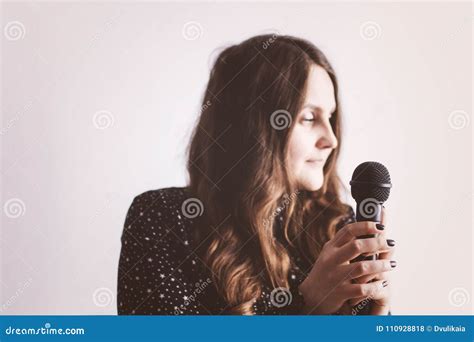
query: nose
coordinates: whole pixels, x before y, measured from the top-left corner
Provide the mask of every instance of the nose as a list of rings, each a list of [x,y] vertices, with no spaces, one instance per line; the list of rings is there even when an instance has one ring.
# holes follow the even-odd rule
[[[334,133],[332,127],[329,123],[327,123],[322,127],[322,131],[320,136],[316,143],[316,145],[319,149],[323,149],[327,148],[334,149],[338,146],[338,142],[337,138]]]

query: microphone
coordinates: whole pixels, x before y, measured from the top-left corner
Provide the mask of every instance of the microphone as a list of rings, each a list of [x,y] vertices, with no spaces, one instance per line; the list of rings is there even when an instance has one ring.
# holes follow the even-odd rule
[[[357,203],[356,218],[357,221],[365,221],[380,222],[381,220],[382,208],[383,203],[387,200],[390,194],[390,190],[392,186],[389,172],[383,164],[376,162],[371,161],[360,164],[354,171],[350,182],[351,188],[351,194]]]
[[[356,222],[365,221],[380,222],[381,220],[383,203],[388,199],[392,185],[389,172],[383,164],[372,161],[368,161],[357,166],[353,173],[350,183],[351,187],[351,194],[357,203],[356,212]],[[363,254],[350,261],[353,262],[364,260],[374,260],[378,257],[375,255],[368,256]],[[360,312],[364,315],[368,315],[371,307],[367,305]],[[370,238],[375,236],[371,234],[358,237],[361,238]]]

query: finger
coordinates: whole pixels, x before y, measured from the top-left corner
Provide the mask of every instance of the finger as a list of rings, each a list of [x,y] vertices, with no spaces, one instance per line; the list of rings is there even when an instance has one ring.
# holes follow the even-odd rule
[[[384,299],[390,296],[391,287],[390,282],[391,281],[388,281],[386,286],[375,292],[371,295],[370,299],[375,301],[378,300]]]
[[[372,282],[363,284],[355,284],[345,285],[342,290],[342,291],[347,298],[351,299],[363,297],[378,298],[380,297],[379,292],[386,287],[387,287],[389,282],[386,280],[380,280]]]
[[[378,275],[379,274],[370,274],[372,275],[368,275],[360,277],[356,279],[353,279],[353,282],[357,284],[361,284],[370,282],[375,281],[380,279]]]
[[[388,245],[387,240],[384,235],[377,234],[375,237],[371,238],[359,239],[355,239],[350,241],[338,249],[336,251],[335,258],[335,262],[339,264],[349,261],[353,259],[362,254],[365,254],[387,252],[392,247]]]
[[[362,297],[351,299],[347,302],[352,306],[357,308],[354,308],[358,311],[362,310],[365,306],[369,304],[371,300],[375,301],[380,300],[386,298],[390,296],[390,283],[387,283],[389,284],[385,287],[379,290],[375,295],[367,297]]]
[[[363,296],[351,299],[348,301],[352,306],[356,306],[360,304],[362,302],[370,300],[378,300],[383,298],[388,295],[386,294],[388,293],[391,282],[390,281],[390,272],[384,272],[382,273],[377,275],[373,282],[380,281],[382,281],[382,285],[386,280],[386,286],[381,289],[375,291],[371,293],[367,296]]]
[[[337,232],[333,239],[333,243],[336,247],[340,247],[344,245],[348,242],[358,237],[366,235],[373,235],[378,234],[384,232],[376,227],[377,223],[378,222],[362,221],[360,222],[356,222],[349,224],[345,226]]]
[[[355,307],[355,306],[359,307],[359,311],[360,310],[367,305],[368,305],[371,300],[379,300],[384,298],[388,296],[389,294],[389,284],[388,286],[378,291],[375,296],[362,297],[351,299],[348,302],[351,306]]]
[[[368,260],[366,261],[360,261],[345,265],[343,265],[339,268],[338,272],[343,275],[344,279],[354,279],[358,278],[362,276],[371,275],[392,270],[392,265],[390,260]]]
[[[390,272],[391,271],[387,271],[379,273],[365,275],[357,278],[353,279],[352,280],[353,283],[360,284],[378,280],[386,279],[390,278],[388,276]],[[396,268],[392,266],[392,270],[394,268]]]
[[[381,260],[393,260],[395,252],[396,249],[393,246],[391,249],[385,252],[382,252],[378,254],[378,259]]]

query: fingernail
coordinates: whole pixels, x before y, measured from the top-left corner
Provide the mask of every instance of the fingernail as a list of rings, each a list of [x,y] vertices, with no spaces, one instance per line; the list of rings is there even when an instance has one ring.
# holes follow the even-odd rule
[[[396,261],[390,261],[390,264],[392,268],[396,267],[397,264]]]
[[[387,239],[387,242],[388,246],[392,246],[391,247],[395,246],[395,241],[391,239]]]
[[[379,230],[384,230],[385,226],[382,224],[376,224],[376,228]]]
[[[386,287],[388,285],[388,281],[386,280],[384,280],[382,284],[382,287]]]

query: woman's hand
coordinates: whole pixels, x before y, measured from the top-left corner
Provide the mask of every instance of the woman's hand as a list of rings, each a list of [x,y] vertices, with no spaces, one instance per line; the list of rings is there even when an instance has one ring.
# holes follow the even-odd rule
[[[374,279],[378,280],[382,279],[387,280],[387,286],[375,296],[372,298],[373,300],[371,304],[371,310],[370,315],[387,315],[390,310],[391,298],[391,284],[389,274],[386,272],[377,275]],[[392,259],[394,252],[394,247],[388,252],[384,252],[379,254],[379,260],[388,260]]]
[[[386,279],[388,282],[387,286],[384,289],[379,295],[379,296],[372,301],[371,315],[387,315],[390,310],[391,300],[391,285],[390,276],[388,273],[382,274],[384,273],[376,275],[375,279]],[[395,248],[393,246],[388,252],[384,252],[379,254],[379,260],[392,260],[395,252]],[[381,222],[387,227],[387,215],[385,209],[383,207]],[[392,240],[394,245],[396,243]]]
[[[387,285],[383,288],[375,293],[371,294],[367,297],[353,299],[349,301],[350,305],[355,306],[366,299],[371,299],[371,308],[370,315],[387,315],[390,310],[391,298],[391,285],[389,272],[383,272],[377,274],[361,277],[353,280],[356,283],[364,283],[372,281],[376,281],[385,280]],[[393,245],[387,252],[381,252],[378,256],[378,260],[391,260],[393,269],[396,266],[396,262],[392,260],[394,256],[395,248]],[[383,233],[379,233],[384,236],[386,235],[387,217],[385,208],[382,208],[382,214],[381,223],[384,227]],[[394,244],[394,240],[391,240],[391,244]]]
[[[391,248],[388,244],[382,229],[378,229],[375,222],[364,221],[349,224],[340,229],[332,239],[326,243],[307,277],[300,285],[299,289],[305,300],[305,314],[329,314],[337,312],[346,302],[352,299],[361,299],[380,292],[384,287],[384,279],[376,279],[372,282],[358,283],[353,283],[352,279],[361,279],[361,277],[374,277],[392,270],[389,257]],[[351,263],[349,262],[361,254],[377,254],[385,255],[385,259],[375,260],[367,260]],[[384,294],[374,299],[378,301],[374,306],[374,310],[383,309],[387,303],[387,298]],[[365,235],[374,235],[374,237],[361,239],[356,238]]]

